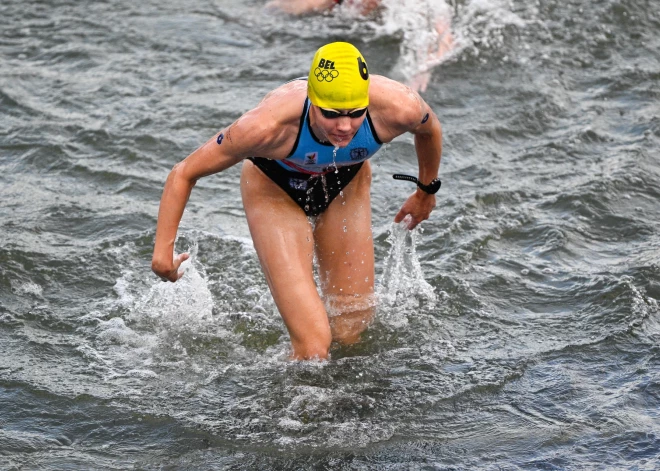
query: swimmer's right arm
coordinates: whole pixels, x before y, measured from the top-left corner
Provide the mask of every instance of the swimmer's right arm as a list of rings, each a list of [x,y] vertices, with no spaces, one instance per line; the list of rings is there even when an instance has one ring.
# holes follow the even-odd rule
[[[301,110],[287,105],[281,105],[281,101],[292,101],[286,91],[266,98],[254,109],[246,113],[231,125],[221,131],[182,161],[175,165],[167,177],[160,203],[152,262],[152,270],[164,281],[176,282],[183,274],[179,265],[188,258],[188,254],[174,255],[174,247],[179,224],[192,190],[198,179],[225,170],[249,156],[259,156],[275,158],[282,158],[287,155],[290,145],[287,132],[282,131],[287,128],[281,124],[289,121],[296,123],[299,119]]]
[[[159,209],[152,263],[152,270],[164,281],[176,282],[184,274],[179,265],[190,256],[186,254],[174,255],[174,247],[179,224],[192,190],[198,180],[205,176],[220,172],[234,165],[250,155],[253,150],[252,140],[243,134],[242,126],[237,124],[242,120],[247,124],[248,119],[241,118],[235,123],[223,130],[183,160],[175,165],[168,175],[161,198]]]
[[[192,190],[198,179],[206,175],[218,172],[241,160],[231,153],[221,152],[213,148],[213,140],[218,147],[217,141],[225,135],[221,132],[182,161],[176,164],[170,172],[165,183],[159,207],[154,249],[152,259],[152,270],[164,281],[176,282],[184,274],[180,267],[181,263],[190,257],[187,253],[174,255],[174,246],[179,224]]]

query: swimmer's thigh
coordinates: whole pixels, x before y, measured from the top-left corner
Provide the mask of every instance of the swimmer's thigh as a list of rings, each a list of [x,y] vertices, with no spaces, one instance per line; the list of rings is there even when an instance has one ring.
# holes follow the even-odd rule
[[[368,160],[344,191],[335,198],[326,211],[318,218],[315,230],[316,249],[322,290],[327,304],[334,340],[344,343],[354,343],[373,318],[374,310],[374,252],[371,222],[370,190],[371,180],[371,169]]]
[[[301,208],[278,186],[250,161],[244,161],[241,177],[241,190],[244,207],[252,239],[268,284],[276,304],[290,334],[295,357],[308,358],[316,355],[324,357],[330,344],[330,330],[324,305],[318,294],[313,276],[313,261],[314,239],[310,223]]]

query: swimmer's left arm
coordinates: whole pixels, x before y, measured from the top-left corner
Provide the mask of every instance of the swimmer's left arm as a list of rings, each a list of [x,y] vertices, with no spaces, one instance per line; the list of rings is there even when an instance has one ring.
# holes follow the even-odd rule
[[[383,142],[389,142],[396,137],[408,132],[414,134],[415,148],[419,166],[419,179],[421,183],[427,184],[437,177],[439,169],[442,150],[442,129],[439,120],[428,104],[422,99],[420,95],[403,84],[381,76],[372,76],[369,108],[377,133]]]
[[[415,148],[418,160],[419,170],[418,178],[421,183],[427,185],[432,181],[438,177],[442,151],[442,127],[436,115],[424,101],[422,101],[422,117],[417,126],[410,131],[414,136]]]
[[[415,93],[418,104],[412,103],[404,115],[408,122],[406,131],[411,132],[414,136],[415,149],[419,167],[418,179],[421,184],[428,185],[438,177],[442,150],[442,127],[436,115],[426,102]],[[409,197],[393,220],[397,223],[409,215],[410,219],[407,228],[412,229],[429,217],[436,204],[436,198],[434,194],[430,194],[418,187],[414,193]]]

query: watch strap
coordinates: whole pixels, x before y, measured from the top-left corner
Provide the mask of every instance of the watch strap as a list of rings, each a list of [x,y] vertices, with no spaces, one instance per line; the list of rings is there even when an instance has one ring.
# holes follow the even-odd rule
[[[394,174],[393,179],[410,181],[416,183],[418,187],[428,194],[435,194],[440,189],[441,185],[441,179],[437,178],[433,180],[427,185],[420,182],[416,177],[408,175],[402,174]]]

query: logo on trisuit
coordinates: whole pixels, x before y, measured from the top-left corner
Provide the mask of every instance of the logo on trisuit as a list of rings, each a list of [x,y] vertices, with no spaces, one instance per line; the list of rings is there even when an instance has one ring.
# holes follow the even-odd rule
[[[289,185],[292,189],[297,190],[306,190],[307,188],[307,180],[294,178],[290,178],[289,181]]]
[[[318,153],[316,152],[312,152],[310,153],[306,153],[304,157],[304,165],[314,165],[317,163],[318,157]]]
[[[368,149],[363,147],[358,147],[360,148],[354,148],[350,150],[350,156],[351,160],[363,160],[367,158],[368,154]]]

